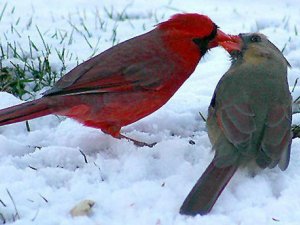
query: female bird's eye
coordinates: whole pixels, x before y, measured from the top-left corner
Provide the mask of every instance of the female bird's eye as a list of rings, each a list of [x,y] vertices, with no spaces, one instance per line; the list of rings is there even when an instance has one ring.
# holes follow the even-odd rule
[[[251,41],[254,42],[260,42],[261,41],[261,37],[257,35],[253,35],[251,38]]]

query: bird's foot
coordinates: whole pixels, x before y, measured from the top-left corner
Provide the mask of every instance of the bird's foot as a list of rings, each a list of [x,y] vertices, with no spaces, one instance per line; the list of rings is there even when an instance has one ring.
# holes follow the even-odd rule
[[[136,146],[141,147],[142,147],[146,146],[151,148],[158,143],[156,142],[149,144],[144,142],[138,141],[134,139],[128,137],[121,134],[119,134],[116,138],[120,139],[124,138],[133,142]]]
[[[40,150],[41,148],[42,150],[43,146],[29,145],[27,145],[28,148],[36,150],[34,149],[36,149]]]

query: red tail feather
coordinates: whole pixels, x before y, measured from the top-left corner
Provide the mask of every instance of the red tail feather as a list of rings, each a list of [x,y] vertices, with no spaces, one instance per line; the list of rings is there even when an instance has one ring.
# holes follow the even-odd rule
[[[47,115],[51,113],[48,105],[45,100],[43,98],[36,100],[28,102],[27,102],[14,106],[4,109],[0,110],[0,126],[28,120]]]

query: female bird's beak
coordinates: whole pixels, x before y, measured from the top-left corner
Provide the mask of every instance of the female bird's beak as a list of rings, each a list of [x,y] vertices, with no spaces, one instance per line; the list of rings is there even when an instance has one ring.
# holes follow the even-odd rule
[[[223,47],[226,51],[230,53],[231,52],[234,50],[236,50],[241,51],[242,45],[242,39],[237,35],[228,35],[218,29],[217,32],[216,38],[212,41],[209,44],[209,48],[211,48],[215,47],[219,45]]]

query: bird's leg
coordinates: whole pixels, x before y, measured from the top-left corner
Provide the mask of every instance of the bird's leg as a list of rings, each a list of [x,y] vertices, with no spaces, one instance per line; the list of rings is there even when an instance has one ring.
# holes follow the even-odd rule
[[[108,124],[104,127],[105,126],[101,126],[101,130],[105,133],[110,135],[114,137],[115,138],[120,139],[124,138],[128,140],[133,142],[136,146],[141,147],[142,147],[146,146],[152,148],[156,143],[157,142],[150,144],[143,142],[138,141],[134,139],[133,139],[121,134],[120,132],[121,128],[121,126],[118,126],[114,124]]]
[[[118,136],[114,136],[119,139],[120,139],[124,138],[133,142],[136,146],[141,147],[142,147],[146,146],[151,148],[158,143],[155,142],[150,144],[144,142],[138,141],[134,139],[128,137],[121,134],[116,135]]]

